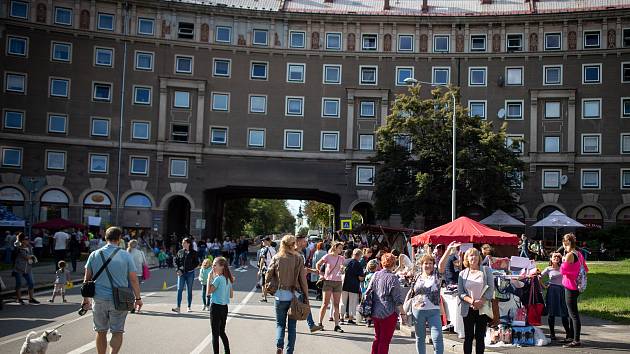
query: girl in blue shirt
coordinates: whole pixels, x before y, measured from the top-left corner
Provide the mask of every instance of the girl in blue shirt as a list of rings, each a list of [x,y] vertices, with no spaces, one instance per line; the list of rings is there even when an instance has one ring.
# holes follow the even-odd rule
[[[223,257],[218,257],[214,259],[212,266],[212,273],[209,274],[207,282],[207,294],[210,298],[210,315],[212,334],[212,342],[214,354],[219,354],[219,338],[220,336],[224,348],[225,354],[230,354],[229,343],[225,330],[228,312],[228,305],[230,300],[233,296],[233,291],[232,286],[234,279],[230,271],[227,260]]]

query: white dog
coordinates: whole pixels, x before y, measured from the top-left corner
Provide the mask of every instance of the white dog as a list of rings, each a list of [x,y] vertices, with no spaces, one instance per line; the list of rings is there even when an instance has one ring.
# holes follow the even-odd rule
[[[37,332],[30,332],[27,336],[25,341],[21,349],[20,354],[44,354],[46,353],[49,342],[55,342],[60,340],[61,335],[56,329],[44,331],[41,336],[37,337]]]

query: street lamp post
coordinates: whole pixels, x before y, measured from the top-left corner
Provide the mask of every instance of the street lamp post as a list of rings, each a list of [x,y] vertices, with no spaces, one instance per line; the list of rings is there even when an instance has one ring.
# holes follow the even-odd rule
[[[456,98],[454,92],[450,91],[452,98],[452,164],[452,175],[451,208],[452,222],[456,217]],[[446,89],[450,90],[450,87],[444,85],[421,81],[414,78],[407,78],[403,81],[408,85],[427,84],[436,87],[446,88]]]

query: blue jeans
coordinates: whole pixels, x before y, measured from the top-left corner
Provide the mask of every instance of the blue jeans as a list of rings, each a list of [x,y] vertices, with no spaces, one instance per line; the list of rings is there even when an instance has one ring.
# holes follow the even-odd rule
[[[207,303],[208,298],[206,294],[207,288],[207,284],[202,284],[201,291],[202,302],[204,307],[208,306],[208,301]]]
[[[419,310],[413,309],[413,315],[415,319],[415,323],[416,345],[418,354],[426,354],[426,348],[425,340],[426,330],[425,325],[427,322],[430,328],[434,351],[435,354],[442,354],[444,350],[443,347],[443,339],[441,327],[440,309],[428,310]]]
[[[283,301],[275,300],[276,318],[276,348],[284,348],[284,338],[285,330],[287,326],[287,321],[288,311],[290,307],[291,301]],[[296,334],[296,320],[288,319],[288,343],[286,347],[286,354],[293,354],[295,348]]]
[[[25,279],[27,286],[29,290],[34,288],[34,285],[32,277],[32,273],[28,272],[29,273],[21,273],[14,271],[13,270],[12,274],[15,278],[15,290],[18,291],[21,289],[22,285],[21,279],[22,277]]]
[[[192,290],[195,273],[194,269],[193,271],[188,272],[178,276],[177,289],[177,307],[181,306],[182,298],[182,294],[185,284],[187,289],[187,303],[189,308],[192,303]]]

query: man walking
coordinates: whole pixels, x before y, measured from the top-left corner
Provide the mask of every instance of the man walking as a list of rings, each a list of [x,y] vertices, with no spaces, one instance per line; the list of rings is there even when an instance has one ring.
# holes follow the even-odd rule
[[[267,293],[264,285],[265,283],[265,275],[271,264],[271,262],[276,253],[275,248],[271,246],[271,239],[269,236],[265,236],[262,241],[264,246],[260,253],[260,257],[258,261],[259,269],[259,275],[261,278],[262,297],[260,302],[267,302]]]
[[[307,247],[307,241],[305,235],[296,235],[296,249],[305,260],[304,251],[305,247]],[[323,326],[317,325],[316,326],[311,313],[310,310],[307,319],[307,324],[309,328],[311,333],[313,333],[323,329]],[[308,268],[305,262],[306,274],[311,273],[316,273],[315,269]],[[309,293],[301,295],[308,297]]]
[[[98,354],[105,354],[107,350],[107,335],[108,331],[112,333],[110,344],[112,354],[119,353],[122,344],[125,320],[127,315],[127,311],[116,310],[114,305],[112,287],[132,287],[135,297],[134,310],[139,311],[143,304],[140,295],[140,289],[134,262],[130,254],[118,247],[122,233],[121,229],[117,227],[111,227],[106,230],[105,237],[107,244],[90,255],[85,266],[85,276],[84,281],[89,281],[101,268],[110,259],[104,270],[95,281],[95,291],[93,309],[93,321],[96,334],[96,346]],[[86,310],[90,305],[90,299],[84,297],[82,307]]]
[[[53,237],[54,245],[55,267],[55,271],[57,270],[57,266],[59,263],[59,261],[65,261],[67,249],[68,241],[70,237],[68,233],[63,230],[59,230],[61,231],[56,232]]]

